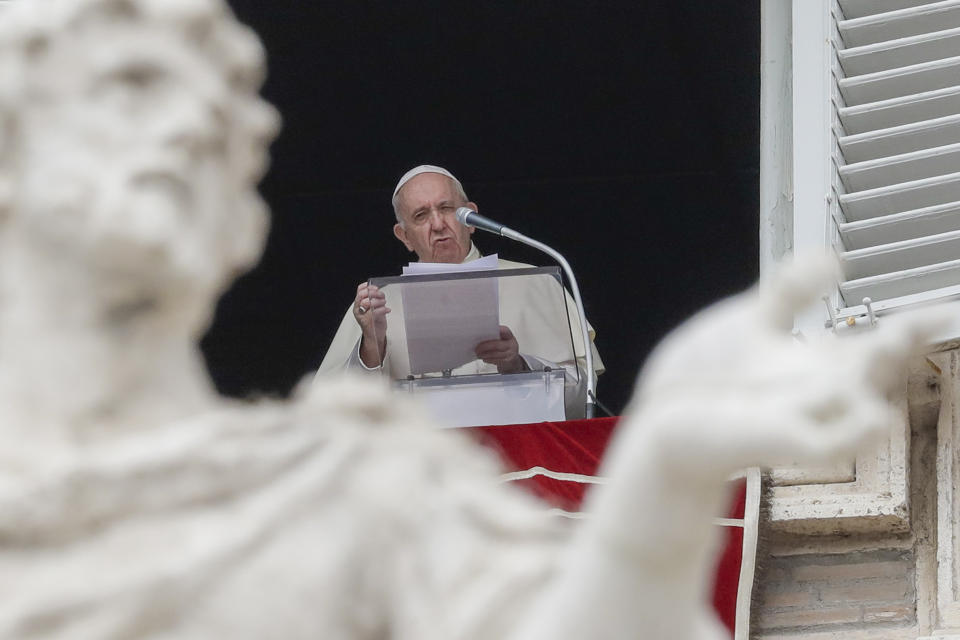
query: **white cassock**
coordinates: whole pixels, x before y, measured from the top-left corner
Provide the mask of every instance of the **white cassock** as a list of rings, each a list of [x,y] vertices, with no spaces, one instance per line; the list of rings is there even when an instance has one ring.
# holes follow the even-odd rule
[[[566,373],[565,406],[568,419],[583,418],[586,395],[586,367],[582,336],[575,303],[565,290],[563,300],[556,292],[555,282],[550,275],[532,278],[512,277],[499,279],[500,323],[510,328],[518,342],[520,353],[531,370],[541,370],[545,367],[564,369]],[[410,373],[406,339],[400,322],[390,322],[388,315],[387,350],[382,367],[370,368],[365,366],[359,356],[361,330],[353,316],[351,304],[345,315],[317,373],[318,378],[348,370],[366,371],[387,376],[395,380],[405,379]],[[453,375],[496,373],[496,366],[477,359],[453,370]],[[604,366],[593,342],[596,333],[588,323],[595,377],[604,371]],[[531,265],[500,259],[498,265],[500,270],[530,268]],[[463,262],[469,262],[482,256],[474,244]],[[389,302],[393,313],[403,316],[397,307],[399,296]]]

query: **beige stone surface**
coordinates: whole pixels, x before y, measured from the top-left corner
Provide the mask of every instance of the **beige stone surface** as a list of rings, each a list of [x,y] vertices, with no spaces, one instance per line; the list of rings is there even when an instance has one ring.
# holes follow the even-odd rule
[[[602,471],[612,480],[589,498],[589,518],[573,537],[532,499],[498,482],[497,464],[463,438],[433,428],[416,407],[394,398],[384,388],[346,379],[299,393],[289,402],[230,402],[214,395],[196,346],[220,291],[257,258],[265,235],[266,210],[256,191],[279,118],[258,95],[264,56],[256,36],[237,23],[222,0],[28,0],[7,8],[0,29],[0,638],[316,638],[352,640],[513,639],[712,638],[720,633],[703,595],[712,567],[713,524],[727,476],[742,468],[771,463],[837,463],[885,434],[897,418],[887,396],[926,329],[921,324],[889,326],[871,336],[800,346],[789,333],[791,319],[833,279],[821,264],[787,270],[764,289],[724,301],[680,327],[652,355]]]
[[[949,472],[955,447],[951,442],[955,421],[951,404],[955,382],[956,345],[946,345],[949,349],[912,362],[908,387],[910,454],[908,470],[910,498],[909,530],[893,535],[881,528],[842,535],[775,535],[757,563],[768,568],[757,591],[758,638],[821,640],[828,638],[886,640],[894,638],[947,637],[956,629],[942,611],[950,612],[949,590],[941,587],[949,584],[952,568],[944,549],[953,537],[950,499],[955,481]],[[830,622],[838,605],[861,609],[862,617],[856,622]],[[793,618],[790,626],[773,627],[784,613]],[[817,599],[808,600],[812,592]]]
[[[901,550],[882,549],[841,554],[829,553],[797,555],[758,559],[761,564],[770,563],[770,570],[762,573],[763,581],[758,592],[756,617],[759,628],[780,631],[790,630],[801,635],[815,631],[875,626],[879,638],[892,625],[913,624],[915,617],[914,557],[912,553]]]

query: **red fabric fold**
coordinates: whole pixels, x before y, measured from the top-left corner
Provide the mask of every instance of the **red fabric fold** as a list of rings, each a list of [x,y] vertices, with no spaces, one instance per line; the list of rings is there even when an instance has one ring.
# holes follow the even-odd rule
[[[618,418],[597,418],[556,423],[550,422],[531,424],[502,425],[470,428],[470,432],[482,443],[499,452],[508,471],[522,471],[539,467],[555,472],[595,477],[604,453],[617,424]],[[713,604],[721,620],[732,635],[734,629],[740,568],[742,561],[743,527],[723,526],[724,546],[718,559],[713,592]],[[559,480],[536,474],[532,478],[516,481],[553,506],[572,512],[579,511],[586,492],[592,485],[586,482]],[[730,507],[726,517],[733,519],[744,518],[746,481],[732,483]]]
[[[533,424],[505,425],[475,428],[474,432],[484,444],[498,451],[509,471],[520,471],[539,466],[557,472],[595,476],[602,457],[617,422],[617,418],[600,418],[589,420],[571,421],[560,423],[549,422]],[[589,484],[562,481],[539,475],[530,479],[518,481],[548,503],[565,510],[578,511]]]

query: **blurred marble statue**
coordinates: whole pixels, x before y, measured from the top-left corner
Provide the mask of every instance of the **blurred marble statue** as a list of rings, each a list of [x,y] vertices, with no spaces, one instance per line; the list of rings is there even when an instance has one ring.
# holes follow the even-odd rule
[[[202,411],[217,403],[194,342],[209,323],[211,299],[259,257],[268,216],[255,187],[267,164],[266,147],[279,126],[276,112],[257,96],[262,74],[262,53],[255,35],[229,19],[220,3],[159,0],[155,2],[53,1],[13,3],[0,23],[0,217],[3,221],[0,250],[0,390],[9,414],[29,416],[32,437],[59,437],[53,425],[68,422],[72,431],[107,432],[134,424],[151,427]]]
[[[0,638],[191,638],[460,639],[707,638],[717,631],[702,598],[712,535],[710,520],[725,476],[747,465],[845,455],[884,429],[891,416],[885,394],[925,331],[909,324],[833,345],[797,346],[785,328],[794,312],[815,297],[827,276],[807,269],[786,274],[764,291],[726,301],[682,327],[658,349],[643,375],[604,471],[613,481],[591,497],[592,518],[571,534],[531,498],[497,481],[497,461],[455,434],[431,428],[418,409],[373,383],[346,379],[305,390],[289,402],[238,403],[215,396],[195,345],[224,286],[258,257],[265,231],[265,207],[255,192],[279,118],[257,95],[263,68],[262,47],[219,0],[22,0],[5,10],[0,32]]]

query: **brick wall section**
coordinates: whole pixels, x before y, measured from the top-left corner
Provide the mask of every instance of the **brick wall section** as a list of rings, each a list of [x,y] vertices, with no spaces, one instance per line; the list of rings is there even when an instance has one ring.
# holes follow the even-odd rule
[[[902,626],[914,624],[915,618],[915,586],[913,553],[901,550],[876,550],[843,554],[814,554],[767,558],[757,601],[758,611],[754,631],[760,638],[766,633],[784,634]]]

